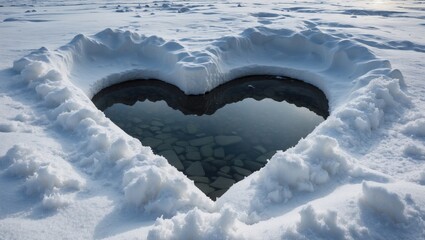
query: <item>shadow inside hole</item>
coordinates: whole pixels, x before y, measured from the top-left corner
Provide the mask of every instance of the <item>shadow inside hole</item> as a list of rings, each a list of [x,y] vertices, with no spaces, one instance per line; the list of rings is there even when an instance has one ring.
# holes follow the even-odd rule
[[[221,195],[236,182],[264,166],[269,158],[278,150],[285,150],[297,144],[300,139],[306,137],[317,125],[328,117],[328,101],[322,91],[314,86],[291,78],[275,76],[250,76],[233,80],[220,86],[205,94],[199,95],[186,95],[176,87],[159,80],[134,80],[118,84],[104,89],[94,96],[92,100],[99,109],[105,112],[105,115],[130,135],[139,139],[143,144],[151,147],[154,153],[164,156],[174,167],[183,172],[208,196],[214,200]]]

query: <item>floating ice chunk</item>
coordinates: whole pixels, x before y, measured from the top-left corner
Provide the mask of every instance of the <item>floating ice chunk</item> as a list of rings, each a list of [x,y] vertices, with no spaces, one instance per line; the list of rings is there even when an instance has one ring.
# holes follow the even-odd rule
[[[243,140],[242,139],[242,138],[238,136],[228,136],[220,135],[215,137],[215,141],[218,145],[223,146],[225,146],[235,144]]]
[[[197,162],[192,163],[185,171],[187,175],[192,176],[205,176],[205,172],[200,161],[195,161]]]

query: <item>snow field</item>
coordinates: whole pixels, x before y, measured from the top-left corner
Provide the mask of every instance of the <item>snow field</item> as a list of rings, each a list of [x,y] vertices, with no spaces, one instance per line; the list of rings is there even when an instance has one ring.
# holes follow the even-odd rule
[[[238,34],[226,32],[208,41],[205,47],[192,49],[191,44],[197,45],[196,40],[186,42],[161,37],[161,33],[145,37],[139,29],[126,31],[108,28],[92,36],[79,34],[68,44],[56,50],[41,48],[14,62],[12,69],[17,76],[9,79],[37,96],[31,99],[43,110],[40,117],[24,111],[10,118],[0,118],[0,134],[32,133],[40,129],[31,126],[36,119],[65,139],[70,138],[75,144],[73,151],[53,157],[38,147],[15,143],[0,158],[0,177],[20,185],[19,194],[35,200],[47,211],[63,213],[81,207],[77,195],[87,190],[89,180],[100,182],[117,193],[110,201],[97,200],[99,205],[112,204],[114,209],[129,209],[143,216],[158,217],[154,224],[141,231],[150,239],[256,239],[260,238],[319,239],[421,239],[425,234],[424,192],[425,170],[421,163],[425,158],[425,123],[419,110],[423,108],[419,99],[421,81],[412,77],[412,70],[406,74],[392,67],[389,61],[381,58],[383,54],[394,63],[399,53],[403,60],[412,52],[419,54],[425,51],[419,35],[408,41],[387,35],[401,36],[412,29],[385,31],[382,22],[402,18],[417,18],[421,11],[357,10],[364,2],[347,3],[343,11],[330,5],[324,10],[313,4],[309,7],[286,8],[284,16],[274,8],[268,12],[259,12],[252,6],[249,16],[241,19],[254,18],[263,25],[255,28],[252,23],[246,24]],[[157,78],[175,85],[188,94],[201,94],[235,78],[254,74],[283,75],[300,79],[319,87],[329,97],[330,117],[291,150],[277,152],[262,169],[236,184],[214,203],[185,176],[138,141],[129,136],[111,122],[91,103],[90,98],[103,88],[130,79]],[[295,14],[300,18],[321,12],[320,17],[304,21],[304,29],[288,29],[278,22]],[[175,6],[171,3],[157,8],[180,14],[195,14],[206,11],[195,6]],[[319,18],[336,14],[354,16],[353,25],[333,22]],[[139,236],[124,227],[109,233],[119,239]],[[18,225],[20,217],[8,215],[0,229],[9,229]],[[106,233],[95,238],[108,237],[108,222],[102,223],[93,217],[91,224]],[[324,31],[327,27],[351,29],[355,36]],[[25,218],[23,238],[37,229],[37,222],[28,223]],[[122,7],[112,10],[118,14],[134,14],[135,8]],[[375,20],[381,29],[369,29],[365,18]],[[240,7],[224,7],[229,12],[240,17]],[[23,20],[8,18],[5,24],[19,24]],[[14,106],[3,92],[0,102]],[[119,225],[118,220],[112,220],[111,226]],[[379,35],[367,34],[377,30]],[[405,71],[406,65],[398,63]],[[181,32],[192,30],[188,27]]]
[[[145,150],[137,141],[121,133],[122,137],[112,140],[107,131],[112,124],[91,103],[89,98],[98,90],[115,83],[133,78],[157,78],[175,84],[187,93],[203,93],[224,82],[240,76],[255,74],[280,74],[302,79],[319,86],[326,92],[330,102],[331,118],[307,139],[285,154],[278,153],[265,168],[258,173],[259,179],[254,181],[251,187],[262,189],[258,194],[258,201],[264,204],[284,202],[291,198],[294,191],[314,191],[314,185],[324,184],[336,173],[347,173],[347,154],[339,147],[340,143],[327,132],[339,129],[343,132],[353,131],[349,121],[354,121],[355,131],[368,131],[378,127],[387,109],[403,108],[400,104],[408,102],[398,84],[401,79],[390,80],[392,76],[401,77],[396,70],[392,70],[388,61],[377,59],[366,49],[344,40],[340,40],[317,31],[312,30],[301,33],[284,30],[273,30],[265,28],[247,29],[238,37],[225,37],[204,52],[187,53],[181,45],[155,37],[147,37],[126,31],[105,30],[91,38],[79,34],[67,45],[53,52],[43,48],[15,62],[13,70],[20,72],[22,80],[27,82],[52,109],[50,117],[63,128],[79,134],[89,147],[84,163],[105,164],[109,161],[95,161],[106,155],[107,159],[120,169],[124,177],[123,186],[127,201],[147,211],[152,204],[155,214],[175,214],[177,209],[198,206],[208,210],[211,204],[201,193],[183,185],[180,189],[169,191],[167,183],[189,181],[175,171],[176,178],[168,179],[168,174],[161,174],[162,169],[153,166],[159,163],[149,163],[136,174],[130,174],[131,169],[156,159],[149,150]],[[193,196],[196,192],[195,202],[188,196],[184,204],[169,200],[175,207],[163,203],[163,192],[173,192],[171,199],[182,199],[182,195]],[[348,107],[341,103],[344,96],[353,95]],[[104,166],[94,166],[97,173],[105,170]],[[340,87],[335,91],[330,91],[337,80]],[[162,160],[162,168],[173,168]],[[360,93],[364,87],[370,96]],[[146,184],[158,187],[145,189]],[[119,71],[108,66],[120,67]],[[134,197],[135,191],[142,195]],[[352,78],[356,81],[353,89]],[[130,180],[128,176],[138,176]],[[108,73],[115,70],[118,74]],[[150,73],[144,75],[148,68]],[[81,74],[89,72],[86,77]],[[346,92],[340,95],[334,93]]]

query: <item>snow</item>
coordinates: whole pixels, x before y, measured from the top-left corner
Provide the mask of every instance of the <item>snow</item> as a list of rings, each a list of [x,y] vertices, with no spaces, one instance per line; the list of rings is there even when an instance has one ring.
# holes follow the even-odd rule
[[[338,239],[344,239],[344,230],[342,226],[338,225],[337,220],[337,213],[333,211],[329,211],[325,213],[321,214],[317,214],[313,208],[310,205],[300,211],[300,216],[301,218],[299,223],[297,226],[297,232],[298,232],[308,237],[312,238],[316,237]],[[296,234],[292,233],[288,233],[288,237],[292,237],[296,238]],[[295,236],[290,236],[293,234]]]
[[[405,206],[398,195],[390,192],[386,189],[382,187],[376,186],[370,186],[366,183],[363,183],[362,187],[363,191],[363,199],[360,200],[367,206],[387,217],[391,220],[397,222],[402,222],[406,221],[404,211]]]
[[[403,130],[403,134],[404,132],[406,135],[418,137],[425,137],[425,119],[416,119],[406,124],[406,125]]]
[[[93,1],[21,1],[18,5],[11,1],[0,1],[0,37],[2,59],[0,63],[0,188],[0,239],[92,238],[205,239],[274,239],[279,238],[302,239],[422,239],[425,235],[425,124],[423,112],[425,108],[422,59],[425,51],[422,1],[362,1],[280,2],[248,0],[239,4],[223,1],[104,2]],[[211,201],[182,173],[112,123],[90,100],[101,89],[126,80],[156,78],[175,85],[187,94],[202,94],[232,79],[253,74],[283,75],[303,80],[320,88],[329,100],[330,116],[309,135],[288,151],[278,151],[263,168],[233,186],[215,202]]]
[[[43,195],[42,205],[49,209],[56,209],[68,204],[71,200],[68,200],[66,196],[66,192],[79,190],[84,187],[85,181],[73,171],[71,166],[66,163],[58,164],[57,161],[52,161],[48,159],[44,159],[37,151],[17,145],[15,145],[10,149],[2,159],[2,165],[4,168],[4,174],[8,176],[24,179],[23,187],[26,195],[29,197]]]
[[[195,208],[184,214],[179,214],[170,219],[158,218],[153,228],[149,233],[147,239],[203,239],[201,238],[210,239],[219,239],[223,238],[232,239],[243,239],[242,235],[236,231],[239,223],[237,220],[235,212],[229,209],[223,209],[216,213],[206,213]]]

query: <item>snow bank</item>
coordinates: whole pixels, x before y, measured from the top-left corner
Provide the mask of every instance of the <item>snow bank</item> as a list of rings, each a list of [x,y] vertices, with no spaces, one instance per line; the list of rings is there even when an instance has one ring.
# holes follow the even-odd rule
[[[191,52],[178,42],[165,40],[156,36],[145,36],[132,32],[107,29],[91,37],[79,34],[67,45],[54,52],[43,48],[15,62],[14,69],[20,73],[25,80],[34,80],[47,71],[46,63],[54,66],[65,78],[70,80],[90,97],[105,87],[130,79],[157,78],[175,85],[188,94],[199,94],[204,93],[225,82],[238,77],[255,74],[263,74],[284,75],[300,79],[318,86],[325,92],[331,102],[344,97],[346,92],[351,90],[352,84],[363,85],[375,77],[385,75],[404,80],[399,71],[391,69],[390,62],[378,59],[368,50],[349,41],[325,34],[316,29],[297,32],[285,29],[270,29],[262,27],[248,29],[238,36],[224,37],[215,41],[203,51]],[[339,91],[328,91],[337,79]]]
[[[74,135],[80,148],[69,159],[77,164],[83,172],[108,179],[122,190],[126,203],[157,216],[168,216],[197,207],[208,212],[214,204],[190,181],[162,158],[154,155],[150,149],[143,146],[112,123],[91,103],[90,98],[101,89],[116,83],[133,79],[156,78],[175,85],[188,94],[202,94],[223,83],[238,77],[255,74],[283,75],[303,80],[321,88],[328,97],[331,113],[330,117],[305,139],[293,148],[285,152],[278,152],[265,167],[249,178],[233,186],[217,203],[218,207],[227,204],[241,210],[238,214],[252,217],[249,221],[257,221],[262,218],[253,217],[269,204],[285,203],[300,192],[313,192],[319,187],[335,181],[353,177],[367,178],[374,174],[355,166],[352,153],[367,148],[369,136],[387,120],[395,119],[410,103],[403,91],[403,77],[399,71],[392,69],[388,61],[377,58],[369,50],[350,41],[326,34],[315,28],[299,32],[283,29],[271,29],[260,27],[247,29],[239,35],[224,37],[215,41],[202,51],[190,51],[176,41],[168,41],[156,36],[146,36],[133,32],[107,29],[91,37],[78,35],[68,44],[55,51],[42,48],[15,62],[13,68],[24,82],[39,95],[41,100],[48,109],[47,115],[54,124]],[[65,183],[47,167],[34,167],[40,171],[30,181],[42,186],[40,192]],[[251,193],[239,195],[237,201],[226,198],[233,191]],[[46,185],[44,178],[52,179]]]

